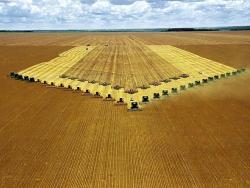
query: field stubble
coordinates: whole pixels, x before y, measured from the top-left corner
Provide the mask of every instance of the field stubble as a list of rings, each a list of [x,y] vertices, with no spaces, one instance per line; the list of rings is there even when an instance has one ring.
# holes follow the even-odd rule
[[[129,36],[117,36],[112,38],[104,45],[98,45],[95,49],[90,52],[80,61],[69,69],[63,74],[68,78],[76,78],[82,80],[86,80],[100,83],[104,83],[111,84],[112,87],[121,87],[125,89],[125,91],[135,90],[142,87],[148,87],[154,83],[159,83],[164,80],[174,77],[181,76],[182,72],[167,62],[156,53],[151,50],[146,46],[137,40]]]

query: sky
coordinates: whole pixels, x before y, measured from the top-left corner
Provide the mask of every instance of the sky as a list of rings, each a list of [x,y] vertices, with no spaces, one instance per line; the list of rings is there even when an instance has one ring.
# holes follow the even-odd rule
[[[158,28],[181,27],[206,27],[223,26],[246,25],[250,25],[250,0],[0,0],[0,30],[6,29],[11,30],[28,30],[43,29],[47,30],[62,29],[109,29]]]

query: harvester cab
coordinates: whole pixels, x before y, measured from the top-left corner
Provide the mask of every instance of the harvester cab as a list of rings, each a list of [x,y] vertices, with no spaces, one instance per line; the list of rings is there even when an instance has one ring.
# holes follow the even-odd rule
[[[147,96],[142,96],[142,102],[145,103],[149,102],[149,97]]]
[[[11,78],[14,78],[17,73],[13,72],[9,72],[11,73],[9,74]]]
[[[190,88],[194,87],[194,83],[188,83],[188,87]]]
[[[117,104],[125,104],[124,101],[124,99],[123,98],[119,98],[119,101],[118,99]]]
[[[15,73],[14,76],[15,79],[18,79],[18,73]]]
[[[242,71],[240,72],[245,72],[247,70],[244,68],[239,69]]]
[[[208,81],[209,80],[205,78],[203,79],[202,80],[203,83],[207,83]]]
[[[131,102],[131,109],[138,109],[139,107],[137,102]]]
[[[209,78],[208,76],[208,80],[211,81],[214,79],[214,78],[210,76]]]
[[[215,74],[214,79],[219,79],[219,77],[220,76],[216,75]]]
[[[168,96],[168,90],[163,90],[162,93],[163,96]]]
[[[225,74],[221,74],[221,78],[225,78]]]
[[[94,95],[94,97],[101,97],[101,96],[100,92],[96,91]]]
[[[128,110],[132,111],[136,111],[141,110],[141,109],[138,102],[134,101],[130,101],[132,102],[128,103]]]
[[[196,85],[200,85],[202,83],[198,80],[196,80],[195,83]]]
[[[109,93],[108,95],[107,93],[107,97],[106,95],[105,100],[109,100],[107,101],[115,100],[111,97],[113,96]]]
[[[154,93],[153,96],[154,99],[159,99],[160,98],[160,94],[158,93]]]
[[[181,85],[180,88],[181,90],[185,90],[186,88],[186,86],[185,85]]]
[[[109,94],[108,93],[107,98],[112,98],[111,94]]]
[[[29,77],[28,76],[24,76],[24,80],[27,81],[29,81]]]
[[[17,79],[22,80],[23,80],[23,76],[18,74],[17,77]]]
[[[35,81],[34,77],[31,77],[30,80],[30,82],[35,82]]]
[[[177,93],[178,89],[176,88],[172,88],[172,93]]]

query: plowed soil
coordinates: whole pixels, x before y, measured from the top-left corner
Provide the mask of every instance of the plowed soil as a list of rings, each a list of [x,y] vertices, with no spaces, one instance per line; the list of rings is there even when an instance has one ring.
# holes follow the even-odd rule
[[[90,32],[84,33],[0,33],[0,45],[17,46],[15,45],[22,46],[26,45],[39,46],[43,45],[48,46],[74,46],[90,44],[92,45],[103,44],[107,43],[112,37],[117,36],[132,36],[147,45],[156,44],[176,45],[180,45],[215,44],[250,44],[250,31],[236,31],[234,32],[174,32],[166,33],[162,32],[158,33],[156,32],[152,33],[148,32],[124,33],[114,32],[116,33],[97,33],[99,32],[91,33]]]
[[[152,102],[142,112],[126,112],[126,106],[115,106],[110,102],[88,96],[82,96],[69,90],[50,88],[43,85],[28,83],[11,79],[6,76],[10,71],[18,71],[43,61],[47,61],[55,57],[60,53],[70,48],[70,46],[12,46],[0,46],[0,81],[1,87],[0,104],[0,187],[250,187],[250,98],[250,76],[249,71],[240,75],[220,80],[182,93],[177,96],[172,96],[165,100]],[[223,45],[178,45],[178,47],[233,67],[250,67],[248,59],[250,52],[249,45],[243,43],[240,38],[237,44]],[[18,39],[20,43],[27,43],[26,37],[22,41]],[[167,35],[161,34],[166,41]],[[9,39],[3,39],[9,44]],[[229,35],[237,35],[233,33]]]

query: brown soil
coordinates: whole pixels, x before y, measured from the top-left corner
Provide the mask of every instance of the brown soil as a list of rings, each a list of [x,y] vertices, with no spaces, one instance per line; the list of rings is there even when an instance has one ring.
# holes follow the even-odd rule
[[[250,132],[250,91],[249,86],[250,76],[248,72],[187,91],[162,101],[156,101],[150,104],[141,112],[127,112],[125,106],[115,106],[110,102],[88,96],[83,96],[72,91],[50,88],[41,85],[17,81],[6,77],[9,71],[22,69],[42,61],[47,61],[70,47],[47,47],[15,46],[11,47],[0,47],[0,82],[1,86],[0,111],[0,187],[143,187],[250,187],[250,142],[249,138]],[[197,47],[190,46],[189,50],[198,54],[229,65],[240,66],[246,65],[245,54],[246,46],[228,47],[224,55],[212,45]],[[242,55],[235,53],[236,48]],[[187,49],[187,45],[182,48]]]
[[[159,44],[178,45],[185,45],[204,44],[206,45],[211,44],[250,44],[250,31],[240,31],[238,32],[181,32],[159,33],[135,33],[134,35],[139,39],[146,44]]]
[[[55,45],[60,46],[73,46],[84,45],[89,44],[94,45],[107,43],[112,37],[117,36],[131,36],[135,37],[143,42],[148,45],[155,44],[181,45],[208,44],[250,44],[250,31],[236,31],[234,32],[171,32],[167,33],[161,32],[147,33],[149,32],[123,33],[97,33],[99,32],[92,33],[86,32],[88,33],[0,33],[0,45],[5,45],[12,46],[19,45],[17,46],[24,45],[40,46],[42,45],[47,46],[51,46]]]
[[[233,45],[227,44],[222,44],[218,45],[186,45],[176,46],[178,47],[191,52],[215,61],[220,62],[229,66],[237,68],[250,68],[250,44],[237,44]]]

